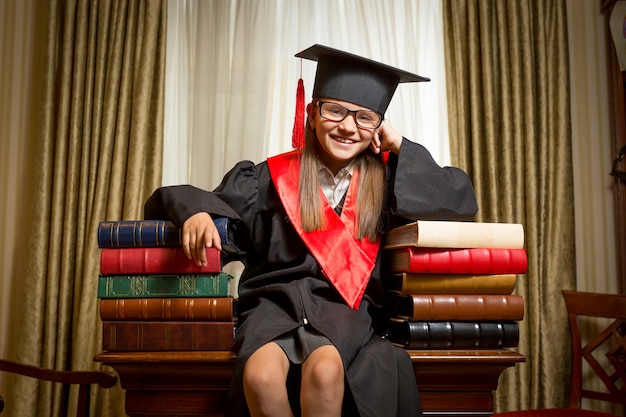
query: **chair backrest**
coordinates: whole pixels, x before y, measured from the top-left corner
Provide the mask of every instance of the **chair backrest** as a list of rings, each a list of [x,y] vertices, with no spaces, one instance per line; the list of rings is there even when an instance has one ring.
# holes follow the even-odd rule
[[[569,408],[580,408],[581,398],[586,398],[605,401],[618,404],[626,405],[626,295],[602,294],[571,291],[563,291],[569,318],[572,340],[573,355],[572,378]],[[612,319],[608,325],[599,329],[594,334],[588,342],[582,340],[579,319],[584,316],[605,318]],[[606,392],[582,387],[583,373],[583,361],[587,362],[592,370],[604,384]]]
[[[16,362],[0,359],[0,371],[3,371],[15,374],[52,382],[60,383],[68,385],[79,385],[79,390],[77,412],[77,417],[87,417],[89,413],[90,388],[91,384],[97,384],[104,388],[110,388],[117,384],[117,375],[113,373],[102,371],[62,371],[21,364]],[[4,406],[4,402],[0,396],[0,413]]]

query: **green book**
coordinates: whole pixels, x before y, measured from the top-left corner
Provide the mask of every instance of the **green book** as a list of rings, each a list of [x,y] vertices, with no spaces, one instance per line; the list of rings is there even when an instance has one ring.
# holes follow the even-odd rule
[[[227,272],[209,275],[100,275],[98,283],[98,298],[131,298],[164,297],[212,297],[229,296],[229,286],[232,277]]]

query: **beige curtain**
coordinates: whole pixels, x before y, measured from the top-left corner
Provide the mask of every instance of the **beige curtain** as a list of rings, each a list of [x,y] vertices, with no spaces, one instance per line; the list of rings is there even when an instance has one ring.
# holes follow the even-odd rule
[[[561,290],[576,288],[572,178],[568,54],[565,0],[444,0],[444,31],[446,52],[450,134],[452,163],[466,169],[472,177],[479,202],[478,220],[522,223],[525,228],[529,266],[527,274],[518,276],[517,292],[525,298],[526,318],[521,322],[519,351],[528,357],[526,362],[504,372],[496,396],[496,409],[500,411],[565,405],[569,387],[570,341]]]
[[[164,185],[187,183],[212,190],[234,164],[244,158],[259,162],[272,155],[291,150],[291,140],[298,76],[303,75],[306,99],[310,100],[317,63],[293,57],[297,52],[317,43],[344,50],[427,76],[433,80],[427,83],[404,84],[398,87],[385,118],[408,138],[426,146],[440,164],[449,164],[448,135],[446,112],[441,0],[360,0],[356,1],[314,0],[281,1],[273,0],[168,0],[168,37],[166,91]]]
[[[22,283],[25,291],[16,358],[23,362],[58,369],[97,369],[92,357],[101,350],[101,331],[96,294],[99,257],[96,236],[98,222],[107,219],[131,219],[141,215],[144,201],[161,180],[166,8],[165,0],[80,0],[76,1],[50,0],[39,4],[40,21],[47,25],[44,51],[42,96],[33,121],[37,126],[34,141],[37,154],[35,197],[26,247],[21,251],[28,255],[28,267]],[[72,406],[68,410],[67,401],[75,394],[20,378],[12,388],[16,403],[12,416],[63,416],[76,414]],[[123,399],[119,387],[105,392],[94,389],[92,405],[93,416],[123,416]]]

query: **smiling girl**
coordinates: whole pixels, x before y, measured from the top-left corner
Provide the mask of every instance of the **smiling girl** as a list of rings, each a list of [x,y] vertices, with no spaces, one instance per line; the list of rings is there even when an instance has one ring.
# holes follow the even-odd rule
[[[228,216],[241,232],[236,243],[243,250],[235,257],[246,266],[239,283],[239,315],[235,343],[237,358],[226,416],[309,416],[414,417],[422,413],[410,358],[407,353],[380,336],[384,330],[384,293],[380,275],[382,235],[394,225],[418,219],[470,220],[477,210],[473,189],[467,174],[456,168],[438,166],[424,147],[406,139],[384,120],[384,114],[399,82],[427,81],[427,79],[377,62],[317,44],[295,56],[318,61],[312,102],[306,106],[305,148],[269,158],[258,165],[248,161],[238,163],[212,193],[188,185],[159,188],[145,204],[145,218],[171,219],[182,228],[183,247],[188,257],[199,264],[206,263],[205,247],[222,247],[212,218]]]

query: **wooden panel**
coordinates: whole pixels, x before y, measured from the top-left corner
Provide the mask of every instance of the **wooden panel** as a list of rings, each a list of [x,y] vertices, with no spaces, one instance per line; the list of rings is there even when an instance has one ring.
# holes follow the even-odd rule
[[[221,416],[230,383],[235,356],[232,352],[191,352],[105,352],[96,356],[95,360],[111,366],[118,372],[122,388],[126,390],[126,410],[129,417]],[[524,355],[503,349],[485,349],[481,350],[458,350],[408,351],[411,357],[425,416],[449,416],[466,417],[491,416],[493,409],[493,391],[497,388],[499,376],[505,369],[525,360]]]
[[[222,416],[227,391],[180,391],[176,390],[164,391],[152,391],[148,390],[140,391],[135,391],[131,390],[126,392],[126,411],[129,416],[141,415],[142,416],[160,416],[195,415],[202,416],[211,415]]]
[[[430,392],[420,393],[420,396],[425,416],[441,416],[445,415],[450,416],[491,416],[493,412],[493,392],[477,391],[454,392],[452,393],[443,391],[441,392]]]
[[[507,368],[518,362],[524,361],[524,356],[516,352],[503,349],[485,349],[481,350],[439,350],[409,351],[412,360],[417,383],[420,390],[437,391],[443,390],[450,391],[467,391],[468,387],[472,391],[481,390],[492,391],[497,388],[499,376]]]

